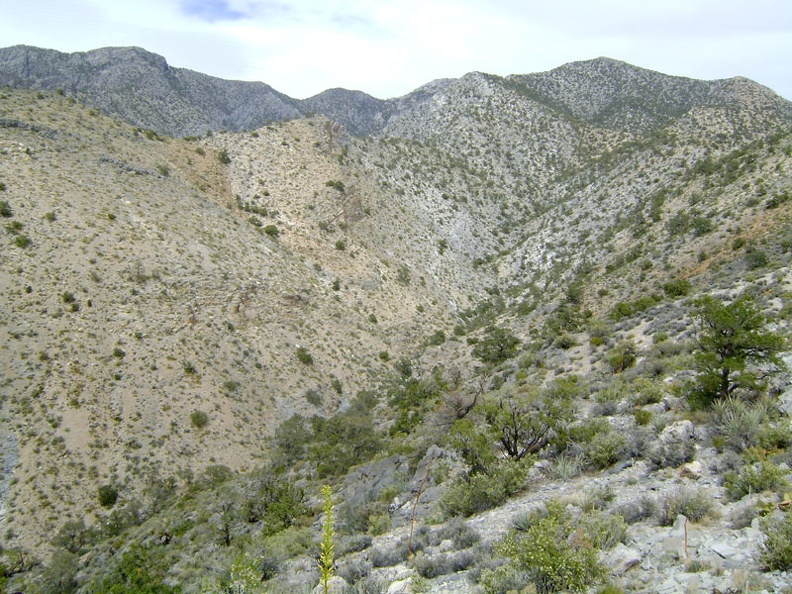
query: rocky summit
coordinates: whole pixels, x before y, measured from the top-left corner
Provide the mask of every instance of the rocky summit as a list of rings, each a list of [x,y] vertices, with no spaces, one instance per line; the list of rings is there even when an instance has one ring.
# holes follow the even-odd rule
[[[565,65],[548,72],[500,77],[478,72],[430,82],[403,97],[384,100],[339,88],[297,101],[262,83],[227,81],[172,66],[141,48],[106,48],[74,55],[20,45],[0,50],[0,540],[0,584],[4,591],[54,593],[373,592],[792,592],[792,400],[789,331],[792,314],[792,103],[744,77],[706,82],[664,75],[604,57]]]

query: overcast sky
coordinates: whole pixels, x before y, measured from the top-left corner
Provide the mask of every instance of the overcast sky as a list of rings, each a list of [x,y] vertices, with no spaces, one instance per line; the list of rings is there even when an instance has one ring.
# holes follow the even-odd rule
[[[434,79],[457,77],[474,70],[500,75],[545,71],[568,62],[606,56],[665,73],[708,80],[743,75],[763,84],[792,100],[792,2],[785,0],[207,0],[0,0],[0,47],[24,44],[71,52],[110,46],[139,46],[164,56],[171,66],[187,68],[222,78],[261,81],[294,98],[305,98],[334,87],[360,90],[380,98],[399,97]]]

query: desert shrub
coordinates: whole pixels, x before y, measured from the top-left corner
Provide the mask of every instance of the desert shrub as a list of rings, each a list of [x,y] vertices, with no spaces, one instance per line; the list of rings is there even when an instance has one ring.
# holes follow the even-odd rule
[[[396,418],[389,430],[391,437],[400,433],[409,434],[421,423],[428,412],[435,405],[440,394],[439,386],[434,381],[421,381],[413,379],[408,379],[407,370],[411,375],[412,371],[409,361],[402,359],[394,365],[400,372],[404,380],[393,384],[389,391],[389,405],[396,410]]]
[[[223,147],[218,153],[218,161],[222,164],[227,164],[231,163],[231,159],[227,149]]]
[[[319,407],[322,403],[322,397],[321,393],[314,389],[309,389],[305,392],[304,396],[307,402],[312,405]]]
[[[98,492],[98,500],[101,506],[107,508],[113,507],[117,501],[118,497],[118,491],[111,485],[104,485],[99,487]]]
[[[760,430],[758,440],[759,446],[767,450],[781,450],[788,449],[792,443],[792,426],[780,422],[776,424],[764,424]]]
[[[620,515],[627,524],[632,524],[655,517],[658,513],[658,506],[656,501],[652,498],[648,496],[643,496],[636,500],[625,502],[617,506],[613,509],[613,513]]]
[[[416,556],[413,562],[415,568],[419,575],[425,578],[430,579],[460,571],[464,571],[474,564],[475,558],[472,551],[460,551],[452,554],[422,555]]]
[[[164,580],[168,572],[163,557],[153,548],[145,548],[139,545],[135,545],[122,554],[117,554],[113,559],[111,567],[98,582],[89,586],[88,591],[112,594],[176,594],[181,591],[181,587],[165,585]]]
[[[201,411],[193,411],[190,416],[191,423],[195,428],[200,429],[206,426],[209,420],[208,416],[205,412]]]
[[[339,557],[342,557],[350,553],[360,552],[370,547],[373,541],[371,535],[362,533],[355,533],[350,535],[340,536],[337,542],[336,549]]]
[[[0,203],[0,217],[9,218],[13,217],[13,211],[10,205],[7,201],[3,200]]]
[[[441,501],[441,508],[447,516],[468,516],[501,505],[511,496],[525,489],[525,481],[529,468],[530,459],[518,460],[505,460],[488,473],[479,473],[460,477],[453,481],[443,494]]]
[[[759,402],[751,404],[735,397],[727,397],[713,402],[711,409],[715,418],[714,427],[717,435],[721,436],[724,444],[734,451],[739,452],[758,444],[764,427],[769,420],[769,410],[763,403]]]
[[[606,359],[613,373],[620,373],[633,366],[637,359],[637,348],[631,340],[623,340],[607,352]]]
[[[206,467],[200,477],[195,483],[195,487],[199,489],[204,488],[211,488],[216,487],[230,480],[234,475],[233,471],[228,466],[219,464],[214,464]]]
[[[296,353],[297,359],[302,363],[306,365],[313,365],[313,358],[306,348],[301,346],[297,348]]]
[[[337,476],[346,472],[351,466],[366,462],[382,449],[382,437],[373,420],[371,412],[373,406],[363,393],[351,402],[349,408],[329,419],[315,417],[311,419],[312,434],[310,435],[307,456],[308,460],[316,465],[316,470],[320,477]]]
[[[618,413],[620,404],[622,400],[622,393],[618,388],[612,387],[598,391],[595,396],[597,404],[592,411],[592,415],[599,416],[612,416]]]
[[[387,591],[390,582],[387,578],[374,576],[366,576],[359,581],[355,585],[359,594],[380,594]]]
[[[624,452],[626,444],[626,438],[620,433],[609,429],[609,430],[596,433],[591,440],[583,444],[583,455],[590,466],[597,469],[604,469],[618,461],[622,456]]]
[[[766,253],[759,249],[752,247],[747,250],[744,257],[746,265],[749,270],[752,270],[764,267],[769,263],[769,259]]]
[[[437,545],[444,540],[452,540],[455,549],[459,550],[466,549],[471,547],[480,541],[481,537],[478,531],[460,518],[456,517],[448,521],[447,524],[433,534],[437,540]]]
[[[760,553],[760,562],[769,570],[788,571],[792,569],[792,512],[776,512],[761,519],[760,526],[765,536]]]
[[[280,232],[277,226],[273,224],[268,224],[263,227],[263,232],[267,235],[273,238],[277,238],[279,236]]]
[[[547,516],[536,521],[524,532],[509,532],[499,544],[497,550],[500,554],[510,559],[510,566],[527,572],[540,594],[547,594],[563,590],[581,592],[600,581],[605,574],[605,569],[599,562],[597,552],[590,544],[571,537],[576,529],[574,517],[559,504],[550,502],[547,507]]]
[[[580,455],[565,454],[555,457],[552,461],[550,466],[547,472],[550,477],[555,480],[568,481],[580,475],[583,471],[584,461]]]
[[[587,513],[581,518],[581,524],[586,536],[593,546],[598,549],[608,550],[620,543],[625,542],[627,534],[627,524],[621,515],[594,510],[594,511]]]
[[[673,299],[685,296],[689,294],[692,288],[690,281],[686,279],[679,279],[677,280],[668,282],[663,285],[663,289],[667,297]]]
[[[785,478],[786,470],[774,464],[769,460],[765,459],[757,463],[743,466],[739,472],[731,471],[724,474],[724,487],[732,500],[738,500],[751,493],[780,490],[789,485]]]
[[[374,567],[392,567],[401,563],[407,559],[408,555],[407,547],[406,543],[399,542],[394,545],[390,546],[386,543],[380,546],[373,547],[369,552],[369,559]]]
[[[299,528],[294,526],[278,532],[266,538],[265,543],[269,551],[278,558],[285,559],[308,553],[309,552],[318,556],[318,549],[315,537],[315,532],[310,528]]]
[[[505,592],[523,592],[528,585],[531,584],[531,575],[526,571],[521,570],[511,565],[502,565],[497,567],[484,569],[481,574],[478,581],[486,594],[501,594]]]
[[[20,233],[24,228],[24,224],[19,221],[13,221],[6,225],[5,228],[6,232],[11,235],[16,235]]]
[[[286,480],[267,475],[263,475],[257,478],[248,491],[242,504],[241,516],[249,523],[262,523],[262,535],[270,535],[290,527],[296,523],[298,519],[308,513],[303,490]]]
[[[343,192],[345,189],[345,184],[340,180],[329,180],[324,184],[328,187],[331,187],[339,191],[339,192]]]
[[[611,487],[607,485],[594,484],[582,492],[580,497],[579,506],[584,512],[588,512],[596,510],[603,510],[607,508],[610,503],[614,500],[616,496]]]
[[[513,357],[517,355],[521,341],[508,330],[496,326],[492,326],[487,329],[486,334],[472,349],[472,354],[483,362],[495,365]]]
[[[563,350],[567,350],[577,345],[577,341],[572,335],[567,332],[562,332],[557,336],[553,342],[553,346],[554,346]]]
[[[674,468],[691,461],[695,458],[696,450],[695,443],[690,438],[657,443],[651,447],[646,455],[646,459],[656,468]]]
[[[368,561],[359,557],[354,558],[339,560],[338,566],[336,572],[341,577],[349,584],[355,584],[370,574],[373,565]]]
[[[713,510],[713,503],[711,497],[706,493],[702,491],[691,489],[681,489],[676,492],[663,497],[660,503],[660,514],[658,519],[661,526],[669,526],[673,524],[678,515],[683,515],[693,522],[697,522],[712,514]]]

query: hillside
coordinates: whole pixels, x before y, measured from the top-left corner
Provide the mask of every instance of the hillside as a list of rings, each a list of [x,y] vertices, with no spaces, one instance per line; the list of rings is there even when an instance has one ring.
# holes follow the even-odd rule
[[[480,73],[432,82],[404,97],[382,101],[338,88],[299,103],[259,83],[232,83],[169,67],[164,59],[132,47],[68,55],[32,48],[0,49],[0,151],[0,199],[4,229],[0,259],[0,361],[2,385],[0,516],[8,587],[43,584],[43,591],[103,591],[122,557],[142,555],[168,586],[204,592],[207,580],[223,580],[241,552],[269,559],[278,567],[266,591],[313,586],[318,485],[332,482],[339,502],[339,554],[347,581],[374,592],[405,579],[434,591],[484,591],[481,578],[507,572],[480,560],[499,557],[491,550],[443,550],[443,531],[475,529],[489,548],[525,510],[594,485],[614,490],[615,503],[597,503],[600,512],[639,501],[635,482],[651,483],[659,498],[679,490],[678,466],[699,459],[699,491],[724,502],[699,542],[738,537],[745,548],[761,538],[730,527],[746,505],[729,490],[728,474],[767,458],[789,478],[788,371],[743,392],[746,403],[764,402],[763,430],[733,449],[723,443],[725,411],[696,410],[690,394],[697,375],[698,297],[751,295],[780,341],[789,332],[792,246],[792,110],[788,101],[746,79],[692,82],[602,58],[563,66],[551,72],[502,78]],[[515,472],[518,498],[474,509],[451,499],[465,480],[499,484],[511,456],[505,444],[492,439],[494,403],[534,401],[541,393],[569,404],[549,416],[563,421]],[[679,567],[646,551],[642,568],[611,578],[626,591],[652,591],[652,579],[676,579]],[[373,558],[403,544],[416,495],[426,487],[419,513],[424,557]],[[712,575],[701,582],[723,589],[740,569],[783,584],[783,575],[761,572],[754,556],[718,569],[702,551]],[[692,427],[684,455],[659,456],[650,445],[682,422]],[[649,550],[659,536],[648,515],[637,519],[621,543]],[[289,513],[275,521],[256,501],[289,501]],[[781,481],[757,505],[772,506],[785,492]],[[598,458],[589,445],[609,439],[609,455]],[[57,586],[51,576],[65,570],[71,582]],[[617,448],[610,429],[626,437]]]

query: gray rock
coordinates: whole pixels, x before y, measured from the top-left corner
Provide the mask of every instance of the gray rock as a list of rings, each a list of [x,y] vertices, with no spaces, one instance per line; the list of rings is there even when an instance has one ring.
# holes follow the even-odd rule
[[[603,559],[605,564],[610,570],[612,574],[618,576],[623,574],[633,567],[641,563],[643,557],[638,550],[629,547],[619,542],[612,550],[607,552]]]

